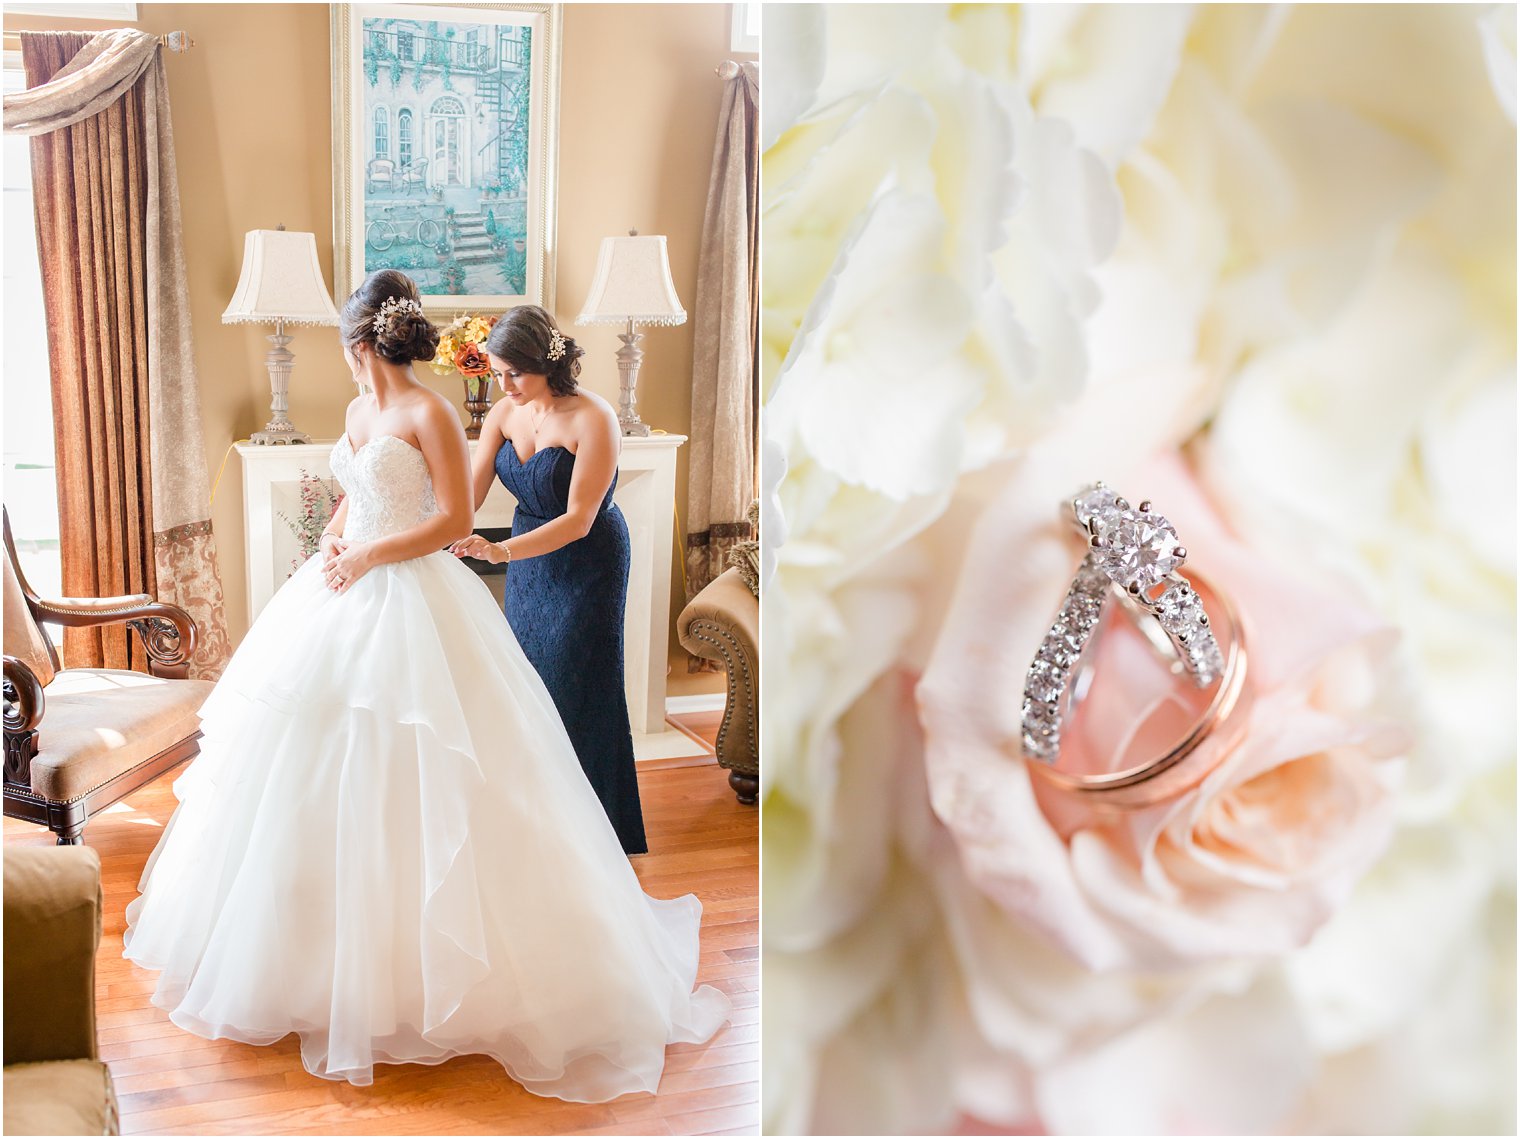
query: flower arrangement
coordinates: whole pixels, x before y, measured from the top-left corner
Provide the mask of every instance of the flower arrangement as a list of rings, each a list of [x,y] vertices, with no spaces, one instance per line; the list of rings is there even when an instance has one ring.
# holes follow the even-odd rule
[[[300,475],[299,512],[295,518],[282,511],[276,514],[297,540],[300,553],[292,560],[287,579],[307,560],[317,553],[322,532],[334,516],[343,497],[335,491],[333,481],[312,475],[303,468]]]
[[[484,346],[485,341],[498,318],[494,316],[480,315],[471,316],[459,315],[442,330],[438,350],[430,365],[438,375],[458,373],[464,381],[466,392],[466,408],[472,418],[465,432],[468,438],[477,439],[490,405],[489,381],[490,369]]]
[[[430,365],[436,374],[445,375],[456,373],[461,375],[472,392],[482,386],[489,377],[490,369],[483,345],[498,317],[485,315],[462,316],[457,317],[442,330],[437,352]]]

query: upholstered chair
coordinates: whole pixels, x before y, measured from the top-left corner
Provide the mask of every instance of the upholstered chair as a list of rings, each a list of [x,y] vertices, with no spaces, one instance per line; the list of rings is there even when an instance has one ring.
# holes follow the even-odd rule
[[[91,847],[10,846],[6,849],[3,868],[4,954],[3,1132],[7,1135],[119,1135],[117,1104],[109,1071],[99,1058],[96,1028],[96,958],[103,924],[99,857]]]
[[[679,616],[677,626],[680,643],[693,655],[720,663],[727,673],[726,707],[715,745],[718,762],[730,771],[729,782],[741,804],[754,804],[758,793],[759,606],[757,598],[736,569],[729,569],[712,581],[692,599]]]
[[[79,844],[88,818],[188,759],[199,751],[199,708],[213,686],[210,681],[184,679],[196,641],[196,628],[188,613],[145,594],[114,598],[43,600],[33,592],[18,566],[7,513],[4,518],[4,815],[48,826],[62,844]],[[125,623],[143,639],[151,673],[114,669],[62,668],[57,652],[40,622],[79,627]]]
[[[396,180],[396,172],[395,165],[390,159],[376,158],[369,161],[367,168],[367,182],[369,190],[384,189],[390,190],[395,188]]]

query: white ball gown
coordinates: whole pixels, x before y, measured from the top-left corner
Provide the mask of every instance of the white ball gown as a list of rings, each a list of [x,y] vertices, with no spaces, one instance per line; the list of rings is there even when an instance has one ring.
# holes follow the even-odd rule
[[[530,1092],[586,1103],[657,1088],[668,1042],[704,1042],[725,1022],[730,1003],[719,990],[695,986],[701,906],[695,895],[660,901],[645,895],[584,774],[549,695],[478,576],[446,551],[372,569],[340,596],[326,589],[318,556],[303,564],[260,614],[202,709],[202,752],[172,785],[179,801],[127,907],[124,957],[161,973],[152,999],[180,1027],[203,1036],[265,1045],[296,1031],[308,1072],[366,1086],[376,1063],[437,1063],[461,1054],[489,1054]],[[333,449],[332,469],[348,494],[347,536],[359,542],[408,529],[437,510],[422,452],[395,436],[378,436],[355,453],[346,435]]]

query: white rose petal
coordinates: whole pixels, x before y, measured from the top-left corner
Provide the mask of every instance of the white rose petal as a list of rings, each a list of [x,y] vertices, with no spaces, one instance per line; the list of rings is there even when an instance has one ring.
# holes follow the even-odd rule
[[[1516,7],[1512,4],[1493,5],[1477,22],[1482,37],[1484,58],[1495,94],[1513,124],[1516,120],[1517,78],[1516,49]]]

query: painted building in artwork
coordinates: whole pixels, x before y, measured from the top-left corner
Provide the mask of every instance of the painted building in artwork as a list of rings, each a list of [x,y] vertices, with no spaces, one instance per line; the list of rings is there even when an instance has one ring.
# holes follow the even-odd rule
[[[489,24],[467,25],[408,19],[366,19],[364,26],[363,65],[366,84],[366,196],[414,196],[430,191],[470,191],[472,197],[516,197],[523,192],[526,173],[529,85],[530,31],[527,27]]]

